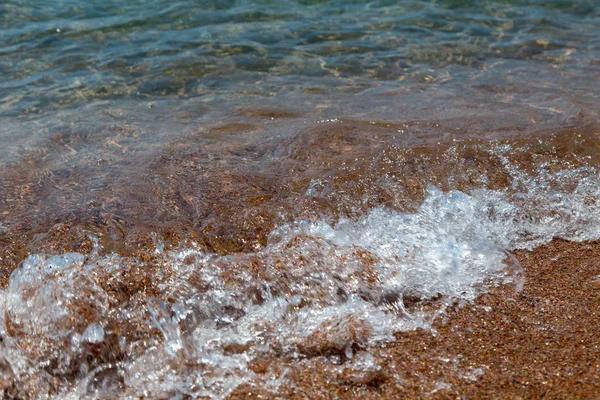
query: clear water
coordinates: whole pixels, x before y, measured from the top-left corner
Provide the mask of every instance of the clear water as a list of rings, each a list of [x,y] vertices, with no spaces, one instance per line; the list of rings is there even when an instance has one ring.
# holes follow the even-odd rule
[[[287,377],[252,367],[264,357],[299,362],[318,357],[346,365],[359,377],[379,370],[367,347],[393,340],[395,332],[430,326],[450,305],[465,304],[495,286],[508,285],[518,292],[528,279],[510,252],[516,249],[532,249],[555,238],[580,241],[598,240],[600,54],[600,5],[594,1],[300,1],[52,2],[6,1],[0,5],[0,385],[3,397],[38,398],[224,398],[248,384],[276,394]]]
[[[556,63],[575,63],[598,56],[598,9],[595,1],[459,1],[441,2],[419,1],[214,1],[137,2],[91,1],[87,2],[53,1],[40,4],[28,1],[9,1],[2,4],[2,52],[0,56],[3,72],[0,82],[3,100],[2,115],[21,116],[102,100],[200,97],[271,97],[281,93],[359,92],[368,88],[398,84],[399,79],[407,84],[466,80],[480,72],[483,66],[501,63],[517,68],[543,68]]]

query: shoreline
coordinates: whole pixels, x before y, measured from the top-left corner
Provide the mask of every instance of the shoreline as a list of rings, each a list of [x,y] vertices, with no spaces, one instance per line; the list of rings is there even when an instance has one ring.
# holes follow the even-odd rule
[[[521,292],[515,293],[505,287],[494,288],[471,304],[451,309],[434,323],[434,331],[419,330],[397,333],[395,341],[378,347],[367,348],[365,353],[357,353],[355,357],[371,353],[373,364],[365,366],[356,361],[332,367],[321,356],[298,363],[276,361],[263,366],[254,365],[254,371],[270,369],[277,371],[287,379],[276,395],[250,386],[239,387],[229,398],[291,398],[295,399],[318,398],[478,398],[567,398],[592,399],[600,392],[600,338],[596,330],[600,325],[600,262],[600,242],[576,243],[557,239],[531,251],[520,250],[513,253],[525,269],[525,286]]]

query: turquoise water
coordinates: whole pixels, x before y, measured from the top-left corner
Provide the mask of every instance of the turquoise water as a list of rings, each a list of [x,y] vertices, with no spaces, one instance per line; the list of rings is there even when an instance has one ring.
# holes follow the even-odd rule
[[[8,1],[0,4],[0,66],[2,70],[0,81],[1,115],[22,118],[36,113],[81,105],[97,100],[251,96],[269,97],[281,92],[318,93],[357,92],[373,87],[417,83],[442,83],[451,80],[468,85],[469,77],[491,63],[509,60],[514,65],[545,69],[564,61],[574,70],[583,70],[600,55],[600,7],[596,1],[216,1],[135,2],[93,1],[82,2],[58,1],[44,2]]]
[[[421,328],[427,330],[452,306],[468,304],[492,287],[504,285],[518,293],[528,278],[510,252],[519,249],[531,251],[556,238],[577,241],[599,240],[600,196],[600,3],[593,1],[55,1],[3,1],[0,12],[0,397],[73,399],[148,398],[226,398],[256,388],[276,398],[300,384],[282,370],[325,365],[332,374],[349,373],[366,383],[385,365],[368,350],[394,339],[394,333]],[[423,393],[447,394],[438,382],[421,381]],[[404,385],[390,374],[382,385]]]

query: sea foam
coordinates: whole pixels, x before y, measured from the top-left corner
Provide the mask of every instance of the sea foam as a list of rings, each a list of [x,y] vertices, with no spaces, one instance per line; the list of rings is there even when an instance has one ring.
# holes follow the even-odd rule
[[[7,290],[0,292],[0,376],[3,382],[22,382],[22,390],[35,391],[38,397],[103,398],[112,393],[122,398],[191,396],[225,397],[242,384],[258,385],[273,391],[286,379],[271,372],[257,373],[250,368],[254,361],[268,356],[298,361],[318,356],[347,361],[360,354],[354,363],[371,365],[366,346],[393,340],[395,332],[419,328],[430,329],[433,320],[449,305],[471,301],[492,286],[509,285],[520,291],[526,277],[509,250],[534,248],[557,237],[573,240],[594,240],[600,238],[598,204],[600,180],[597,170],[584,168],[548,173],[541,167],[533,177],[512,167],[512,185],[504,190],[475,189],[468,193],[427,188],[426,198],[416,211],[408,214],[377,207],[359,220],[340,219],[336,224],[300,221],[277,228],[269,236],[268,244],[259,253],[222,255],[206,253],[192,243],[168,252],[159,247],[153,263],[114,255],[84,254],[31,255],[12,273]],[[139,279],[149,280],[143,291],[131,287]],[[50,385],[59,381],[59,393]]]

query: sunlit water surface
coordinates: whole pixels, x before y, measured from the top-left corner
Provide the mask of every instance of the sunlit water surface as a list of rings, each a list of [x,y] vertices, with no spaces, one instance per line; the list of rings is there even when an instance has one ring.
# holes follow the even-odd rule
[[[532,249],[555,238],[583,241],[600,239],[599,208],[600,6],[594,1],[276,1],[54,2],[7,1],[0,4],[0,285],[0,392],[6,398],[223,398],[249,385],[276,394],[281,386],[291,384],[283,374],[254,367],[263,358],[304,361],[320,357],[367,375],[379,367],[364,349],[393,340],[395,332],[427,328],[452,305],[468,303],[492,287],[506,285],[518,292],[528,279],[510,252],[516,249]]]

